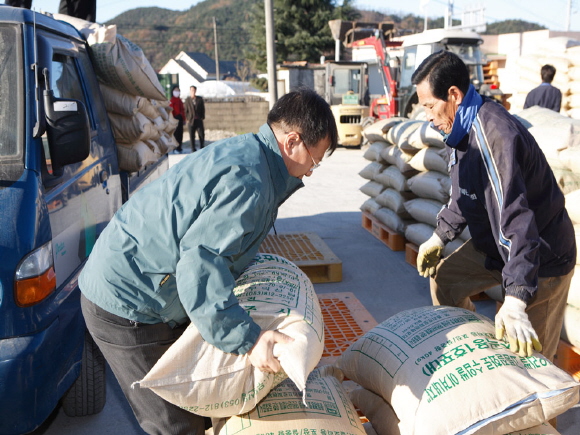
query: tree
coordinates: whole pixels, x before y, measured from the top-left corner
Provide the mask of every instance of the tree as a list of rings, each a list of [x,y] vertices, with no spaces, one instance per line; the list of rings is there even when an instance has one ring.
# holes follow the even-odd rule
[[[352,5],[352,0],[343,0],[342,5],[336,8],[334,0],[274,0],[274,29],[276,45],[276,62],[304,60],[310,62],[318,62],[321,55],[327,55],[333,51],[334,45],[328,22],[336,18],[351,20],[358,18],[359,14]],[[255,68],[260,71],[266,71],[266,51],[264,3],[260,2],[253,7],[252,18],[247,27],[252,43],[252,49],[245,52],[246,58],[250,60]]]

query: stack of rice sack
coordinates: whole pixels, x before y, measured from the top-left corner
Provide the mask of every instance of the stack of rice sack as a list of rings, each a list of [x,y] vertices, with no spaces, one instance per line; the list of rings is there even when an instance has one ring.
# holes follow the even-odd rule
[[[251,364],[248,356],[226,353],[211,345],[203,339],[194,324],[189,325],[185,332],[167,351],[145,377],[133,385],[142,388],[149,388],[165,400],[199,415],[216,418],[226,418],[251,412],[279,384],[287,378],[290,379],[280,387],[283,391],[292,390],[296,396],[291,405],[297,409],[310,400],[307,384],[308,377],[320,361],[324,345],[324,327],[321,309],[311,281],[296,265],[284,258],[273,254],[258,254],[237,280],[234,293],[239,303],[263,330],[277,330],[293,338],[291,343],[275,345],[274,354],[279,360],[283,370],[276,374],[262,372]]]
[[[410,216],[404,208],[404,202],[415,197],[408,184],[408,179],[418,172],[409,165],[409,160],[414,156],[397,144],[405,144],[409,136],[420,125],[415,121],[411,121],[406,118],[392,118],[384,120],[380,120],[364,129],[363,134],[370,144],[363,156],[369,162],[358,174],[367,181],[361,186],[360,190],[369,197],[361,206],[361,210],[370,214],[392,230],[400,234],[404,234],[407,224],[411,223]]]
[[[407,240],[419,246],[431,236],[436,225],[436,217],[440,209],[449,200],[450,180],[448,173],[448,155],[441,135],[429,126],[427,121],[403,118],[393,118],[376,122],[364,130],[364,134],[371,144],[363,156],[371,161],[359,174],[368,181],[359,189],[370,197],[360,208],[364,211],[370,213],[390,228],[404,235]],[[459,239],[446,246],[444,255],[448,255],[469,238],[469,232],[465,231]]]
[[[519,57],[512,57],[508,56],[505,68],[500,77],[503,90],[513,94],[508,100],[511,105],[510,111],[515,113],[523,108],[527,94],[541,83],[540,68],[546,64],[552,64],[556,69],[556,74],[552,84],[562,91],[562,100],[561,113],[580,120],[580,41],[564,37],[551,38],[540,44],[535,48],[533,54],[526,54]]]
[[[574,224],[577,242],[580,248],[580,120],[572,119],[547,109],[536,107],[532,107],[521,111],[516,115],[534,137],[545,155],[566,198],[566,208]],[[562,335],[562,339],[580,349],[580,255],[578,255],[576,269],[570,288]]]
[[[54,14],[55,18],[69,23],[79,30],[86,39],[92,54],[93,63],[117,145],[119,165],[122,170],[135,172],[156,161],[163,155],[177,147],[173,134],[178,123],[171,114],[171,109],[155,72],[140,48],[122,36],[117,34],[115,25],[104,26],[61,14]]]
[[[580,386],[570,375],[555,366],[541,354],[535,353],[530,357],[520,357],[509,350],[506,342],[496,340],[494,322],[479,314],[459,308],[442,306],[429,306],[408,310],[394,315],[363,335],[340,356],[335,364],[345,376],[361,386],[350,393],[350,399],[369,420],[378,435],[427,435],[470,434],[485,435],[508,434],[559,434],[546,421],[558,416],[578,403]]]

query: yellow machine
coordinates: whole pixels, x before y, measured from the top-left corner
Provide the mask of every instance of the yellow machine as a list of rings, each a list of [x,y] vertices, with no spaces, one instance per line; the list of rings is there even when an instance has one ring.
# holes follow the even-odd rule
[[[357,147],[361,146],[363,139],[362,135],[363,121],[369,112],[369,106],[365,104],[367,64],[363,62],[332,62],[327,64],[327,75],[326,100],[331,105],[331,109],[337,124],[340,145]]]
[[[360,146],[363,140],[362,133],[362,121],[369,111],[369,106],[360,105],[358,96],[353,93],[343,95],[342,103],[337,105],[332,105],[331,109],[337,124],[339,139],[339,144],[346,146]]]

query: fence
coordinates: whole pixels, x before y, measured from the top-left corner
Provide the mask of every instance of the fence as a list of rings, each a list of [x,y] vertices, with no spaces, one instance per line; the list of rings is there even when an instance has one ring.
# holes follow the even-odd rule
[[[260,126],[266,122],[267,116],[269,109],[269,103],[258,97],[246,96],[242,97],[216,98],[210,98],[204,99],[206,112],[204,124],[206,130],[224,130],[239,133],[258,132]]]

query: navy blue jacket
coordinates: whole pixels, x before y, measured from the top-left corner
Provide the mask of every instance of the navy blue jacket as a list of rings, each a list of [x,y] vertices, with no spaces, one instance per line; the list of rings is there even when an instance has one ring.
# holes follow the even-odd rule
[[[560,112],[562,95],[560,90],[548,83],[543,83],[528,93],[525,100],[524,109],[535,106],[538,106]]]
[[[439,213],[436,233],[446,242],[454,240],[468,224],[475,247],[487,255],[486,268],[502,271],[503,283],[506,293],[528,302],[537,290],[538,277],[552,277],[565,275],[575,266],[576,248],[573,226],[565,208],[564,196],[542,152],[533,137],[522,124],[499,104],[489,99],[484,99],[471,87],[458,110],[451,133],[446,139],[452,185],[450,201]]]

